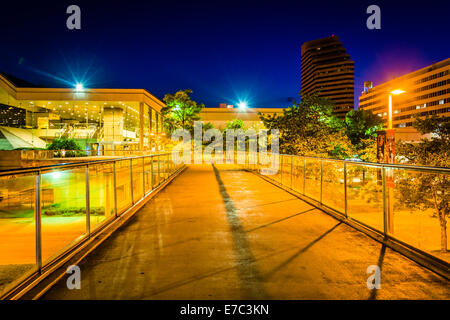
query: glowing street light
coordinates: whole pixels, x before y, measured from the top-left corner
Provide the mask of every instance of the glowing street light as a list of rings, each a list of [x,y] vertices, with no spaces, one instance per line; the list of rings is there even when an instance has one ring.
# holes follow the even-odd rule
[[[390,93],[394,95],[396,95],[401,94],[406,92],[406,91],[399,89],[397,89],[390,92]]]
[[[82,83],[77,83],[75,87],[75,90],[78,91],[83,91],[84,88]]]
[[[247,109],[248,107],[248,106],[247,102],[243,101],[242,101],[238,103],[238,107],[243,110]]]
[[[396,89],[396,90],[391,91],[389,95],[389,99],[388,114],[388,129],[392,129],[392,115],[393,111],[392,102],[392,97],[393,95],[397,95],[405,93],[406,91],[400,89]]]

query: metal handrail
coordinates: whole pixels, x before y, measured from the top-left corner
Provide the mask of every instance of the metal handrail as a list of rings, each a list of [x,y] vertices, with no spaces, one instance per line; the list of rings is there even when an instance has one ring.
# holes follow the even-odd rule
[[[441,172],[450,173],[450,168],[446,167],[438,167],[422,165],[395,164],[381,163],[367,162],[361,161],[347,160],[331,158],[327,158],[310,156],[299,155],[279,154],[279,156],[295,157],[312,159],[329,161],[342,162],[364,166],[373,167],[384,168],[382,167],[391,168],[408,169],[412,170],[435,171]]]
[[[91,164],[99,164],[127,160],[139,158],[145,158],[150,157],[161,156],[171,154],[169,153],[161,153],[159,154],[146,155],[138,156],[132,156],[116,158],[84,161],[63,163],[49,165],[30,167],[25,168],[9,169],[0,170],[0,176],[3,176],[12,174],[16,175],[17,174],[30,173],[37,172],[45,170],[46,171],[54,168],[55,169],[66,168],[70,167],[83,166]]]

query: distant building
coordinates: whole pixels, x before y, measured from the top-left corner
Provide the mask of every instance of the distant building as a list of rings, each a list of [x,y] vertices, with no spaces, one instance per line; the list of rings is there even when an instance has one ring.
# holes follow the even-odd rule
[[[73,88],[51,88],[37,87],[27,82],[0,72],[0,150],[6,150],[36,148],[44,148],[56,138],[72,138],[81,146],[87,150],[98,150],[103,151],[116,150],[159,150],[164,134],[162,128],[162,117],[160,111],[165,104],[147,91],[142,89],[95,89],[89,88],[79,91]]]
[[[411,128],[413,124],[415,116],[423,117],[432,115],[445,116],[450,116],[450,58],[376,86],[368,88],[363,92],[359,98],[359,107],[365,110],[369,110],[373,113],[381,117],[385,123],[387,122],[388,108],[388,96],[391,91],[399,89],[407,92],[397,96],[393,96],[393,114],[392,123],[394,128]]]
[[[321,97],[328,97],[335,105],[334,113],[339,117],[343,118],[347,112],[353,109],[354,105],[354,61],[350,60],[350,55],[346,53],[346,49],[343,46],[338,37],[333,35],[333,36],[304,43],[301,48],[301,89],[302,93],[310,94],[317,93]]]
[[[215,128],[220,129],[225,129],[227,123],[235,119],[239,119],[243,121],[246,128],[252,128],[256,130],[263,129],[264,126],[258,114],[259,113],[266,115],[275,115],[273,114],[282,115],[284,108],[247,108],[244,110],[237,108],[222,108],[203,108],[200,114],[201,119],[203,123],[212,123]]]
[[[224,103],[220,103],[219,106],[219,108],[226,108],[230,109],[235,108],[233,107],[235,106]]]

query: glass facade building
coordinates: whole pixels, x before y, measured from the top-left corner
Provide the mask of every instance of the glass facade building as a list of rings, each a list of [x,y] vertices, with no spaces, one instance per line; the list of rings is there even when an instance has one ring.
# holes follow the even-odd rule
[[[158,151],[161,145],[159,142],[164,134],[162,128],[162,118],[159,111],[165,104],[144,89],[89,89],[79,90],[68,88],[49,88],[19,87],[5,75],[0,74],[0,150],[7,150],[29,148],[44,148],[55,139],[64,137],[73,139],[92,155],[106,154],[110,151],[129,150]]]

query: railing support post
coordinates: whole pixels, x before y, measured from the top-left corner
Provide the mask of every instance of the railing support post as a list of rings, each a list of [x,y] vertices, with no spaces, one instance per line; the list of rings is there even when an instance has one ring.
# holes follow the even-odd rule
[[[142,172],[143,188],[143,197],[145,197],[145,192],[146,194],[145,189],[145,157],[142,157]]]
[[[294,158],[295,157],[291,156],[291,161],[290,176],[290,187],[292,190],[293,176],[293,164]]]
[[[280,155],[280,184],[283,185],[283,155]]]
[[[346,162],[344,162],[344,213],[346,218],[348,217],[347,212],[348,201],[347,198],[347,169]]]
[[[134,202],[135,204],[134,200],[133,183],[133,176],[132,163],[132,159],[130,159],[130,183],[131,197],[131,201],[134,206]]]
[[[161,156],[157,156],[158,172],[157,170],[158,174],[158,184],[156,185],[160,185],[161,181],[161,175],[160,166]]]
[[[116,161],[114,161],[113,164],[113,177],[114,195],[114,207],[115,217],[119,216],[118,215],[117,198],[117,189],[116,172]]]
[[[36,249],[36,259],[37,271],[41,274],[42,264],[42,244],[41,221],[41,174],[39,170],[35,178],[35,215]]]
[[[321,158],[320,164],[321,162],[320,177],[320,203],[322,204],[323,188],[323,161]]]
[[[90,194],[89,175],[89,165],[86,165],[85,172],[86,198],[86,232],[89,237],[90,235]]]
[[[384,235],[386,238],[388,231],[388,208],[386,192],[386,174],[384,166],[381,167],[382,173],[382,187],[383,207],[383,219],[384,231]]]
[[[150,162],[150,171],[151,181],[150,180],[151,191],[154,187],[154,167],[153,169],[154,161],[154,156],[150,156],[151,161]]]
[[[304,159],[303,172],[303,195],[305,195],[306,181],[306,159],[304,156],[303,161]]]

